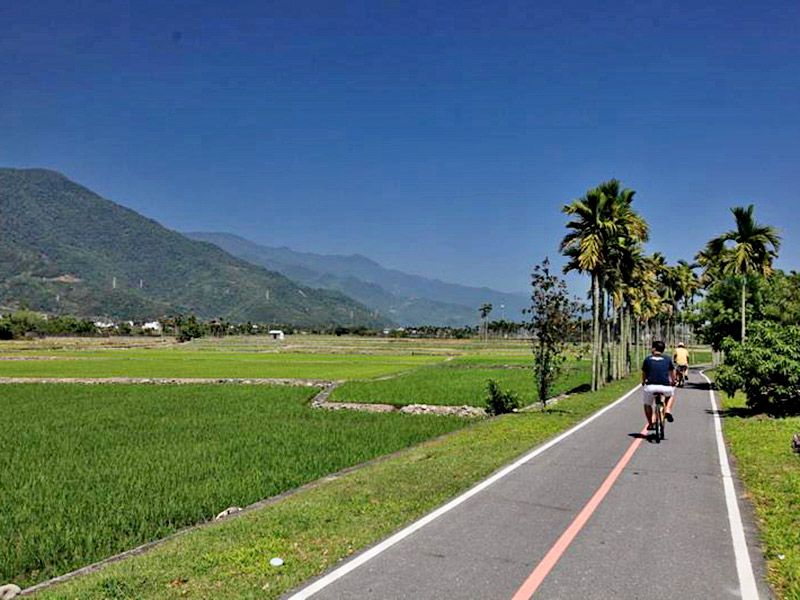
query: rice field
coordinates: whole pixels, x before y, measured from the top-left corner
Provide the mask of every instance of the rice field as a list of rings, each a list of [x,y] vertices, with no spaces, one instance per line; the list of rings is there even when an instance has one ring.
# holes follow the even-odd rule
[[[443,360],[443,357],[424,355],[391,355],[304,353],[269,353],[209,351],[192,351],[181,349],[53,351],[19,353],[13,356],[5,355],[0,358],[0,377],[108,378],[113,377],[154,378],[296,378],[329,379],[370,378],[398,373]]]
[[[166,535],[184,526],[205,521],[232,505],[244,506],[347,467],[465,426],[467,422],[453,417],[314,411],[307,402],[317,389],[270,386],[221,386],[207,385],[157,386],[110,385],[100,386],[23,384],[3,386],[0,398],[0,419],[9,435],[0,436],[0,471],[3,475],[0,502],[0,582],[12,581],[24,587]]]
[[[510,359],[466,358],[439,365],[424,367],[410,373],[383,380],[349,381],[334,391],[331,400],[338,401],[390,404],[400,406],[415,403],[428,404],[485,406],[487,380],[494,379],[503,388],[516,392],[526,405],[539,400],[534,384],[530,360]],[[565,371],[554,387],[553,396],[590,384],[590,361],[573,361],[565,365]]]

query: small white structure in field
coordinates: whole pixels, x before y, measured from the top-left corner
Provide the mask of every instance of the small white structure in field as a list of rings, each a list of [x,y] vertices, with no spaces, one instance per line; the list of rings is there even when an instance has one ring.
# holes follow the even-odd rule
[[[273,339],[278,340],[284,340],[285,338],[284,332],[281,330],[269,330],[269,334]]]
[[[145,322],[142,326],[142,331],[148,331],[161,332],[163,328],[160,322],[156,320],[156,321]]]

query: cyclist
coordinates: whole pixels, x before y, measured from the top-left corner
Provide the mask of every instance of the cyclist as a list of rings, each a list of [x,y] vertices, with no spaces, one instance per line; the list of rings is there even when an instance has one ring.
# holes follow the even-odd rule
[[[661,393],[664,397],[664,405],[669,407],[669,401],[673,395],[673,388],[675,384],[675,370],[671,357],[662,355],[666,347],[663,341],[654,341],[652,345],[652,355],[645,359],[642,366],[642,378],[644,409],[648,424],[648,430],[654,429],[653,415],[654,393]],[[673,415],[667,410],[664,416],[669,423],[674,420]]]
[[[678,371],[682,374],[684,382],[688,381],[689,359],[689,353],[684,344],[685,343],[679,342],[673,353],[673,361]]]

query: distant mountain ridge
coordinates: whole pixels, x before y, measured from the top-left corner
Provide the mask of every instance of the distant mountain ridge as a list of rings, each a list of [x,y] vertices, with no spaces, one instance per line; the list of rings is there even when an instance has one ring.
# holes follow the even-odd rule
[[[191,240],[135,212],[100,196],[54,171],[43,169],[20,169],[0,168],[0,306],[24,306],[48,312],[135,319],[150,318],[178,312],[205,318],[294,324],[300,326],[361,324],[380,327],[391,319],[377,317],[367,307],[338,292],[302,286],[279,274],[232,256],[213,244]]]
[[[461,326],[478,322],[478,307],[488,302],[493,304],[492,318],[500,319],[504,312],[508,319],[519,319],[528,299],[522,294],[506,293],[488,288],[478,288],[440,281],[385,268],[373,260],[358,254],[349,256],[327,255],[296,251],[289,248],[264,246],[233,234],[225,233],[191,232],[184,234],[192,239],[209,242],[246,261],[277,271],[298,282],[311,286],[340,291],[370,307],[390,316],[395,321],[404,325],[432,324]]]

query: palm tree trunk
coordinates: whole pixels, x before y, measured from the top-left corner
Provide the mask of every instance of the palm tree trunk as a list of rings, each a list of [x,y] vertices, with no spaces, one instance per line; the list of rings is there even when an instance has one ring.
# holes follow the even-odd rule
[[[611,326],[614,336],[612,348],[612,353],[611,376],[613,380],[618,379],[618,368],[619,364],[618,360],[619,354],[619,333],[618,312],[613,305],[613,299],[611,307],[613,315]]]
[[[623,368],[624,376],[630,376],[631,372],[631,337],[632,333],[631,310],[628,306],[623,313],[623,318],[625,326],[625,348]]]
[[[597,274],[592,273],[593,317],[592,342],[593,346],[592,357],[592,390],[596,392],[599,388],[599,370],[598,366],[600,357],[600,332],[599,315],[600,303],[599,282]]]
[[[744,342],[746,333],[745,323],[746,305],[746,277],[743,276],[742,286],[741,301],[741,341]]]

